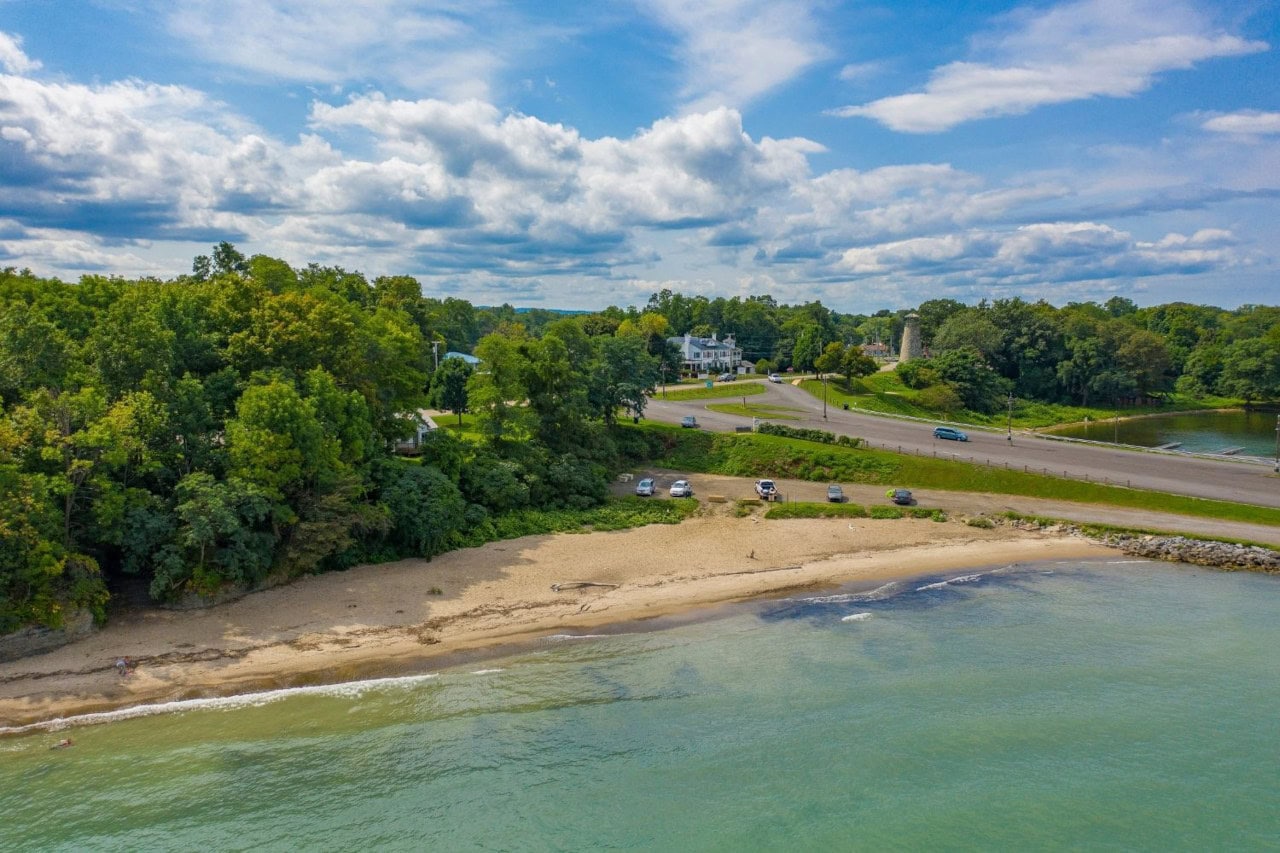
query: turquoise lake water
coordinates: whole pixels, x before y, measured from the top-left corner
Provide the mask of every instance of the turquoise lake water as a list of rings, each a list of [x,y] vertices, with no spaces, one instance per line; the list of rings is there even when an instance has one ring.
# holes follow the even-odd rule
[[[1055,434],[1104,442],[1114,442],[1145,447],[1157,447],[1176,442],[1181,445],[1178,449],[1189,452],[1212,453],[1238,448],[1241,455],[1275,458],[1277,413],[1273,411],[1233,412],[1206,412],[1112,421],[1099,421],[1051,431]]]
[[[0,850],[722,850],[974,849],[1261,850],[1280,846],[1280,578],[1156,563],[1072,561],[960,572],[874,590],[758,602],[718,611],[714,618],[654,630],[549,640],[507,657],[419,676],[194,704],[172,713],[0,739]],[[48,748],[69,733],[75,747]]]

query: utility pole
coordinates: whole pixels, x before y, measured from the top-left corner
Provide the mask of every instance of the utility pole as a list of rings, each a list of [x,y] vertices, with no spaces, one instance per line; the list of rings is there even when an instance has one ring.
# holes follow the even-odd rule
[[[1276,441],[1275,472],[1280,474],[1280,414],[1277,415],[1276,430]]]
[[[821,380],[823,389],[823,417],[825,421],[827,418],[827,385],[825,376],[823,376]]]
[[[1008,396],[1008,422],[1007,441],[1011,443],[1012,441],[1012,410],[1014,398],[1011,391]]]

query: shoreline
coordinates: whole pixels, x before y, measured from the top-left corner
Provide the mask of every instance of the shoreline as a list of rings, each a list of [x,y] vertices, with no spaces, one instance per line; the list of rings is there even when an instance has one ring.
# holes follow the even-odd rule
[[[532,536],[441,555],[432,561],[407,560],[315,576],[200,611],[144,611],[126,614],[92,636],[47,653],[0,664],[0,735],[58,728],[69,718],[161,703],[407,675],[472,660],[496,657],[551,635],[680,616],[726,604],[797,590],[891,581],[988,564],[1112,556],[1116,550],[1088,539],[1001,527],[986,529],[919,519],[884,520],[846,519],[771,521],[712,514],[696,517],[677,525],[654,525],[620,531]],[[123,679],[112,665],[118,657],[129,657],[137,668]]]

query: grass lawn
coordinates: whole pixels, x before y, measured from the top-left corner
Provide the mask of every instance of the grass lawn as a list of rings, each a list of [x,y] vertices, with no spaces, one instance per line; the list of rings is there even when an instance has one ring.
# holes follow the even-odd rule
[[[967,492],[1007,494],[1123,507],[1276,526],[1280,526],[1280,509],[1104,485],[949,460],[915,456],[862,448],[857,449],[757,434],[716,434],[649,424],[639,428],[663,430],[666,453],[653,463],[684,470],[744,477],[777,477],[822,482],[858,483]]]
[[[671,401],[682,401],[702,399],[717,399],[749,396],[763,393],[765,389],[762,383],[734,381],[725,383],[715,383],[710,389],[702,385],[691,387],[684,387],[674,390],[669,387],[664,397],[660,390],[654,395],[652,399]]]
[[[884,371],[855,381],[847,386],[841,377],[828,378],[826,389],[828,405],[839,407],[847,403],[851,408],[871,412],[982,425],[1004,426],[1008,420],[1008,411],[1003,408],[991,413],[982,413],[964,409],[952,412],[942,412],[925,408],[916,402],[919,392],[903,385],[894,371]],[[1013,412],[1013,426],[1018,429],[1038,429],[1083,421],[1087,418],[1094,421],[1108,420],[1116,416],[1128,417],[1239,406],[1241,401],[1217,397],[1190,398],[1180,395],[1169,395],[1162,406],[1123,407],[1119,408],[1089,407],[1048,403],[1015,398]],[[822,381],[806,378],[800,386],[819,400],[823,395]]]
[[[803,410],[793,407],[755,403],[728,403],[708,404],[707,409],[720,413],[749,416],[772,420],[799,420]]]

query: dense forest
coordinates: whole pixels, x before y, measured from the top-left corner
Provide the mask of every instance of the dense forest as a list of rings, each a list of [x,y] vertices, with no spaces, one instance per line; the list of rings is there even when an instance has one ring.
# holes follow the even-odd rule
[[[0,278],[0,634],[28,625],[57,626],[71,609],[86,608],[102,618],[111,586],[131,577],[160,602],[248,588],[308,573],[407,556],[426,556],[493,538],[504,516],[532,509],[581,511],[604,503],[611,471],[647,453],[654,434],[619,426],[643,414],[647,394],[679,374],[679,355],[668,336],[731,332],[758,368],[865,372],[858,343],[898,341],[906,311],[843,315],[816,303],[783,306],[768,296],[706,299],[661,291],[644,306],[580,313],[474,306],[463,300],[424,297],[418,282],[407,275],[375,278],[315,264],[302,269],[222,243],[194,262],[192,274],[167,281],[85,277],[73,284],[7,268]],[[1059,307],[1013,299],[970,306],[938,299],[916,307],[931,359],[902,366],[903,382],[979,412],[997,406],[1005,393],[1046,401],[1115,402],[1170,393],[1219,394],[1250,402],[1280,397],[1280,308],[1251,306],[1231,311],[1179,303],[1142,309],[1120,299]],[[427,433],[412,459],[395,454],[396,443],[416,435],[415,413],[426,407],[474,415],[474,435],[441,428]],[[443,355],[451,350],[475,354],[482,367]]]

